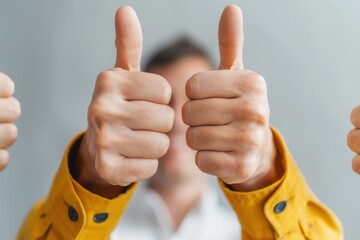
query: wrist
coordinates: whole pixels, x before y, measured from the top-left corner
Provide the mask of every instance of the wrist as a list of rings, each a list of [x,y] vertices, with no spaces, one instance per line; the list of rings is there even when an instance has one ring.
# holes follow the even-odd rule
[[[233,184],[229,187],[236,191],[248,192],[258,190],[274,183],[282,177],[284,173],[284,171],[281,160],[281,154],[278,153],[271,129],[269,128],[266,134],[266,138],[263,149],[264,149],[263,153],[260,156],[259,162],[259,166],[253,177],[246,181],[242,183],[237,184]]]
[[[85,133],[82,138],[77,141],[72,148],[69,158],[69,162],[70,172],[75,181],[76,181],[83,187],[89,191],[100,196],[110,199],[117,197],[120,194],[126,191],[127,187],[116,186],[109,184],[102,179],[97,173],[95,166],[95,159],[91,158],[91,156],[88,150],[87,133]]]

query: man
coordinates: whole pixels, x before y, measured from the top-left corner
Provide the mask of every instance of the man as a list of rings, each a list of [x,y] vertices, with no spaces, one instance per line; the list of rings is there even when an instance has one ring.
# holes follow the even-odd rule
[[[25,221],[18,237],[20,239],[105,239],[110,236],[124,212],[139,182],[154,175],[159,167],[160,171],[149,182],[150,186],[165,202],[173,221],[173,228],[181,227],[182,221],[201,200],[200,194],[204,179],[189,163],[194,158],[197,166],[201,171],[218,177],[220,186],[236,213],[242,226],[242,239],[342,239],[342,228],[335,216],[318,201],[308,188],[278,132],[269,126],[269,110],[265,80],[261,76],[244,68],[242,60],[243,35],[241,10],[236,5],[229,5],[223,12],[219,26],[220,70],[210,71],[209,61],[199,55],[188,56],[168,64],[149,65],[149,73],[140,72],[142,40],[141,28],[135,12],[128,6],[119,9],[115,18],[117,56],[115,68],[102,72],[98,77],[88,113],[88,128],[70,143],[47,198],[36,204]],[[208,225],[212,232],[222,232],[219,236],[204,239],[226,239],[221,226]],[[143,239],[140,214],[138,221],[138,238]],[[127,236],[119,230],[114,232],[114,237]],[[185,148],[184,136],[189,147],[195,150],[196,154]],[[183,122],[190,127],[186,131]],[[194,228],[203,226],[197,222]]]
[[[348,145],[352,151],[356,153],[356,156],[353,158],[352,165],[353,170],[357,173],[360,174],[360,106],[354,108],[351,114],[351,121],[354,127],[355,128],[351,130],[348,135],[348,139],[347,141]]]
[[[170,83],[173,94],[169,105],[175,112],[175,120],[172,130],[168,133],[171,143],[166,155],[160,159],[159,166],[155,175],[137,189],[121,221],[113,234],[113,239],[155,239],[219,239],[240,240],[240,231],[238,222],[235,216],[219,197],[213,186],[209,184],[208,177],[197,168],[194,161],[195,153],[186,144],[185,134],[187,127],[181,119],[181,110],[183,105],[188,99],[184,91],[186,81],[195,73],[212,69],[212,63],[204,50],[186,38],[182,38],[172,44],[165,47],[153,56],[145,68],[145,71],[160,75]]]
[[[8,165],[9,159],[9,154],[7,150],[17,139],[17,128],[14,122],[19,118],[21,110],[20,108],[20,104],[17,99],[12,96],[15,90],[13,81],[6,75],[0,72],[0,172]]]

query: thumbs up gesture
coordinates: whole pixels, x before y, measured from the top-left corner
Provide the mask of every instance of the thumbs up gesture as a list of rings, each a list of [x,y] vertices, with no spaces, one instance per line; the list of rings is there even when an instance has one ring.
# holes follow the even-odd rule
[[[354,126],[354,129],[349,132],[347,141],[348,145],[352,151],[354,151],[357,155],[353,158],[352,165],[353,170],[359,174],[360,174],[360,106],[354,108],[351,114],[351,121]]]
[[[153,74],[140,72],[140,64],[142,48],[142,33],[140,23],[134,10],[128,6],[124,6],[117,11],[115,18],[116,42],[117,54],[115,68],[100,73],[97,79],[91,103],[88,110],[88,128],[81,142],[77,161],[81,166],[77,168],[79,172],[78,181],[94,192],[101,194],[100,182],[110,185],[125,186],[150,177],[157,171],[158,159],[166,153],[169,146],[169,139],[166,134],[172,127],[174,119],[174,111],[167,105],[171,97],[171,87],[163,77]],[[95,181],[99,186],[91,186]],[[107,195],[109,191],[104,191]]]
[[[220,70],[197,73],[189,79],[186,85],[186,93],[190,100],[184,105],[182,110],[183,120],[189,127],[186,134],[187,144],[197,152],[195,161],[198,167],[204,172],[218,177],[228,184],[238,185],[240,190],[249,190],[262,187],[271,183],[271,179],[277,180],[275,159],[276,153],[271,130],[269,126],[269,109],[266,83],[263,77],[254,72],[244,69],[242,57],[243,43],[242,11],[235,5],[230,5],[223,10],[219,25]],[[251,183],[248,187],[246,183]]]
[[[21,109],[20,108],[20,104],[16,98],[12,97],[14,90],[14,83],[9,77],[4,74],[0,72],[0,171],[4,169],[7,165],[9,160],[9,154],[7,150],[15,141],[17,138],[17,128],[14,123],[16,119],[20,116]]]

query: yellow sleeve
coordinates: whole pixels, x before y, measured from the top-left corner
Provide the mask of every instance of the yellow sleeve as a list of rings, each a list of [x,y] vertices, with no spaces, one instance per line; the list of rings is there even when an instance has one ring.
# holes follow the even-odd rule
[[[136,184],[132,185],[126,192],[111,200],[101,197],[90,192],[85,189],[73,179],[70,173],[68,163],[68,156],[72,146],[83,136],[80,133],[69,145],[66,150],[61,164],[47,197],[36,204],[29,213],[22,225],[17,237],[18,240],[47,239],[100,239],[109,239],[111,233],[117,224],[127,205],[136,187]]]
[[[339,221],[333,213],[321,203],[311,191],[297,167],[280,134],[277,130],[272,129],[278,153],[281,157],[285,172],[281,179],[268,187],[252,192],[240,192],[232,191],[223,181],[219,180],[219,183],[227,198],[237,215],[242,227],[242,239],[245,240],[283,239],[290,240],[321,239],[332,240],[339,240],[343,239],[342,227]]]

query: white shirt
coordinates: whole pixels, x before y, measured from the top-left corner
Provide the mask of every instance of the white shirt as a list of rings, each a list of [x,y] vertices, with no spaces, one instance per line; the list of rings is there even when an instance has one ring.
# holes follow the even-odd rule
[[[194,239],[199,240],[240,240],[240,224],[235,214],[231,209],[221,192],[216,190],[214,184],[209,184],[210,186],[205,189],[199,204],[187,214],[180,226],[174,232],[172,219],[166,205],[160,196],[154,191],[147,187],[147,183],[141,183],[135,193],[120,222],[114,231],[111,236],[111,240],[190,240]]]

